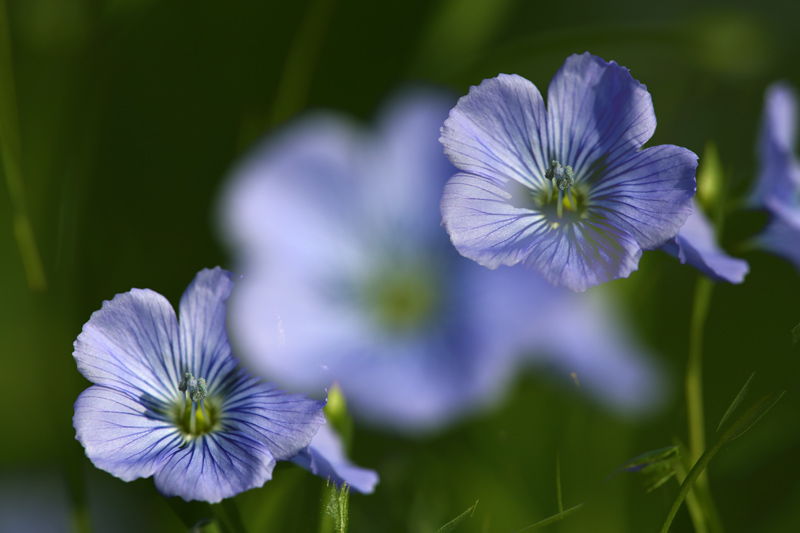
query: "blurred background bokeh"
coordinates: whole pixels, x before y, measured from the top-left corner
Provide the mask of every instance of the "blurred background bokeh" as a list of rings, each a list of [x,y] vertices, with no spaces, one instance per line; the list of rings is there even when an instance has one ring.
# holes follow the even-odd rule
[[[89,383],[78,373],[71,354],[73,340],[101,302],[133,287],[152,288],[175,303],[198,269],[232,264],[214,226],[216,196],[231,166],[254,141],[305,109],[335,109],[368,122],[390,91],[410,82],[435,84],[458,94],[500,72],[521,74],[543,89],[568,55],[586,51],[628,67],[652,94],[659,126],[649,145],[676,143],[701,155],[708,141],[716,143],[727,183],[727,217],[721,241],[726,249],[750,262],[751,271],[742,285],[719,285],[714,292],[705,338],[706,413],[709,435],[748,376],[758,370],[753,395],[787,387],[790,393],[754,429],[721,452],[710,467],[710,484],[726,531],[793,532],[800,523],[800,438],[797,349],[790,350],[790,331],[800,320],[800,274],[785,260],[740,245],[761,228],[767,215],[739,209],[757,169],[755,148],[765,87],[779,78],[800,87],[800,3],[783,0],[636,2],[530,2],[519,0],[412,0],[391,4],[352,0],[185,2],[170,0],[0,0],[0,136],[5,160],[0,198],[0,406],[0,513],[30,508],[43,515],[63,515],[62,525],[45,525],[43,531],[69,531],[73,524],[89,522],[95,531],[179,531],[182,527],[149,479],[125,483],[91,466],[72,429],[73,401]],[[480,499],[476,513],[460,532],[516,531],[557,512],[556,465],[559,461],[565,506],[588,501],[584,509],[548,530],[564,532],[644,532],[657,530],[678,488],[674,481],[647,495],[641,478],[629,472],[604,481],[616,467],[637,454],[686,440],[682,384],[696,271],[659,252],[645,253],[637,273],[598,289],[618,298],[640,341],[659,357],[672,393],[662,410],[633,420],[605,410],[560,377],[544,372],[520,375],[504,404],[430,437],[407,438],[355,426],[350,455],[356,463],[378,470],[382,480],[374,495],[351,497],[351,531],[431,532]],[[252,531],[317,531],[323,481],[289,465],[279,465],[272,482],[235,498]],[[692,531],[688,515],[681,511],[673,530]]]

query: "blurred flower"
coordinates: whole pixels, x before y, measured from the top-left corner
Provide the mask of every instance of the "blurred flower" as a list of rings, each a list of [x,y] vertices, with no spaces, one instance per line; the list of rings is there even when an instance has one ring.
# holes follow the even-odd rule
[[[797,114],[797,99],[794,90],[784,83],[776,83],[767,89],[759,143],[760,172],[750,199],[751,205],[767,209],[771,216],[766,228],[756,239],[758,245],[789,260],[800,270],[800,163],[795,155]]]
[[[323,478],[330,479],[339,489],[345,481],[351,489],[364,493],[372,493],[379,480],[378,474],[374,471],[353,465],[347,458],[344,452],[340,437],[330,425],[326,424],[321,427],[307,448],[293,458],[292,462]]]
[[[569,57],[549,85],[547,111],[541,94],[531,82],[517,75],[502,75],[484,81],[459,100],[442,129],[441,141],[449,158],[459,171],[446,185],[441,204],[443,223],[459,253],[491,269],[521,262],[535,267],[550,283],[577,291],[628,275],[636,269],[643,250],[656,249],[675,236],[691,211],[690,200],[695,191],[696,154],[671,144],[639,150],[655,131],[656,121],[651,98],[644,85],[633,79],[625,68],[586,53]]]
[[[367,131],[339,116],[318,113],[292,124],[254,149],[236,170],[221,203],[221,223],[245,276],[231,302],[231,334],[253,367],[294,388],[325,386],[337,379],[354,415],[383,427],[411,431],[434,430],[500,396],[517,367],[520,353],[550,354],[558,368],[578,372],[582,386],[614,406],[633,411],[649,408],[659,393],[652,370],[627,343],[612,312],[591,313],[582,301],[519,268],[494,273],[457,255],[440,226],[439,201],[443,185],[453,172],[436,141],[439,128],[453,101],[435,93],[416,90],[394,100],[381,116],[376,131]]]
[[[679,259],[682,264],[689,264],[714,281],[734,283],[741,283],[750,269],[747,261],[729,256],[717,245],[712,226],[703,213],[697,202],[692,201],[693,213],[689,216],[676,237],[668,241],[661,249]]]
[[[234,284],[230,274],[218,268],[200,271],[185,292],[180,303],[180,323],[166,298],[150,290],[134,289],[103,303],[102,309],[93,314],[76,341],[74,355],[80,372],[95,384],[83,392],[76,401],[74,421],[77,437],[94,465],[126,481],[153,475],[158,490],[165,496],[179,496],[186,500],[202,500],[214,503],[248,489],[258,487],[270,479],[276,460],[289,460],[307,446],[323,421],[322,402],[286,394],[248,374],[232,355],[225,327],[226,303]]]

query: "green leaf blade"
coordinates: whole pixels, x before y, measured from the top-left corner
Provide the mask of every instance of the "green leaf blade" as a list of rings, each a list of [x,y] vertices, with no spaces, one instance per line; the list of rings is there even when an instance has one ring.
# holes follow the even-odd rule
[[[478,500],[477,500],[472,506],[455,518],[438,529],[435,533],[448,533],[453,531],[465,521],[472,517],[478,504]]]
[[[717,434],[725,422],[735,411],[745,397],[749,389],[751,382],[755,375],[755,372],[753,372],[748,379],[731,404],[723,416],[719,423],[717,427]]]

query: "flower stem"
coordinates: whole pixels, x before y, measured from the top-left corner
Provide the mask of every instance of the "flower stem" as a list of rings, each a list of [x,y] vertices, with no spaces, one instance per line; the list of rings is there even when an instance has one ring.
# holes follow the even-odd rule
[[[705,449],[705,435],[702,372],[702,360],[703,334],[713,287],[713,283],[707,277],[700,277],[697,282],[695,292],[692,317],[690,327],[689,354],[685,381],[689,442],[689,457],[691,462],[696,462]]]
[[[697,281],[694,296],[694,305],[692,311],[692,320],[689,332],[689,360],[686,367],[686,412],[689,428],[689,459],[692,464],[698,460],[706,447],[705,428],[705,419],[703,405],[703,332],[708,314],[708,309],[711,299],[711,293],[714,286],[710,279],[701,276]],[[704,477],[700,482],[706,484],[708,480]]]
[[[689,352],[685,382],[689,442],[688,459],[689,465],[698,461],[706,448],[703,391],[703,336],[713,289],[713,282],[702,275],[698,279],[695,291],[690,329]],[[721,531],[721,526],[710,492],[707,473],[701,473],[697,482],[698,501],[700,505],[695,510],[701,510],[703,514],[691,513],[696,530]],[[700,526],[697,521],[703,519],[704,523]]]

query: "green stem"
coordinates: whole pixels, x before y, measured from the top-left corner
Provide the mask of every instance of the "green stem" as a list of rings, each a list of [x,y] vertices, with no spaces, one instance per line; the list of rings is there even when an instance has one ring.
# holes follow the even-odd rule
[[[699,277],[695,291],[692,317],[690,327],[689,356],[685,381],[689,442],[689,453],[691,462],[695,462],[705,449],[705,431],[703,398],[702,365],[703,333],[708,312],[713,287],[713,283],[706,277]]]

